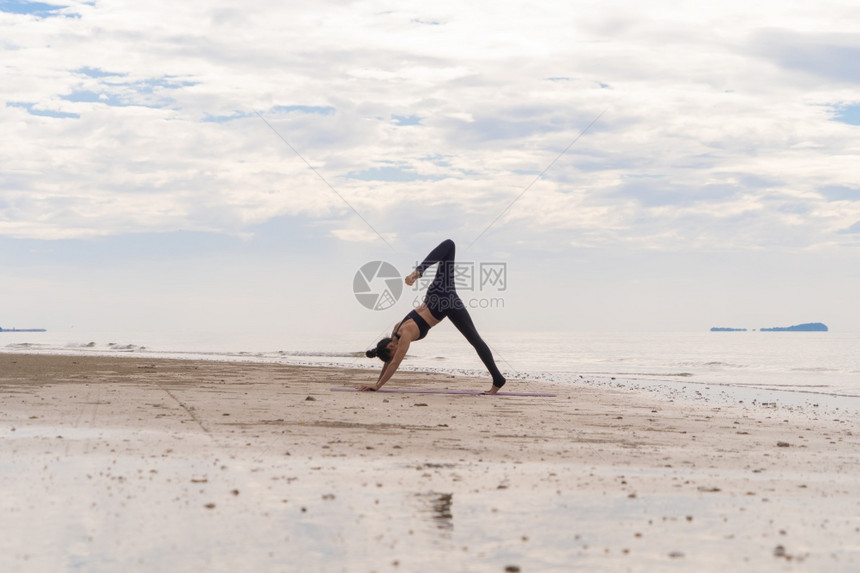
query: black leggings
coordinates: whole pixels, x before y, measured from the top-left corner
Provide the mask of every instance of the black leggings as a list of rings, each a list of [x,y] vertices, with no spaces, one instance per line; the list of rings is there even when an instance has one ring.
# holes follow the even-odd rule
[[[416,269],[422,275],[429,266],[438,263],[436,274],[425,296],[425,302],[432,315],[441,321],[447,316],[458,330],[474,348],[493,379],[493,385],[500,388],[504,385],[506,380],[496,366],[491,350],[478,333],[467,309],[457,294],[455,286],[455,245],[452,240],[447,239],[434,248]]]

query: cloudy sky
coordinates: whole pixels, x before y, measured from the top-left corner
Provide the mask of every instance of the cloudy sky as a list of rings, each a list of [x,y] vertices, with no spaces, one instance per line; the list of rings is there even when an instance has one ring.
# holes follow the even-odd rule
[[[0,269],[0,326],[66,328],[277,328],[299,332],[382,328],[409,310],[409,293],[388,311],[367,311],[352,296],[354,274],[365,261],[388,260],[404,272],[443,237],[457,240],[461,261],[507,264],[504,309],[477,310],[476,321],[493,330],[704,330],[713,325],[759,327],[823,320],[835,330],[860,331],[860,90],[860,5],[853,1],[793,2],[495,2],[91,1],[0,1]]]

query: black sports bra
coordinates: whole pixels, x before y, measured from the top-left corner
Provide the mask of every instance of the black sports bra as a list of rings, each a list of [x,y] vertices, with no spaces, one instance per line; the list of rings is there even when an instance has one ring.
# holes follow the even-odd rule
[[[400,323],[395,331],[395,336],[399,339],[400,337],[399,332],[400,328],[405,321],[410,319],[413,320],[419,329],[419,336],[417,340],[420,340],[424,338],[428,332],[430,328],[429,324],[413,308]]]

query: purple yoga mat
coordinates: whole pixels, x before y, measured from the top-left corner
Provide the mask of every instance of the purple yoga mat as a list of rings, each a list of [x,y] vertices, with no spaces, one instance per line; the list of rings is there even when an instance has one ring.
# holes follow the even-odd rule
[[[483,395],[483,391],[473,390],[444,390],[396,388],[394,389],[382,389],[375,391],[379,393],[405,393],[428,394],[476,395]],[[512,396],[535,397],[555,397],[555,394],[547,393],[509,392],[504,392],[500,391],[494,396]],[[359,390],[353,387],[331,387],[330,391],[350,392]]]

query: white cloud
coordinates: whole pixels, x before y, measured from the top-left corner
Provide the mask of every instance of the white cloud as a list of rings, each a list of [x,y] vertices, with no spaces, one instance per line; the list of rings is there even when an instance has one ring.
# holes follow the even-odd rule
[[[15,237],[58,238],[186,229],[238,234],[276,217],[298,215],[330,226],[331,235],[356,241],[355,216],[338,194],[382,232],[398,235],[444,229],[468,234],[487,225],[602,109],[608,112],[501,221],[527,234],[560,233],[577,244],[724,245],[777,246],[791,232],[791,245],[848,244],[856,200],[835,203],[817,189],[854,186],[856,181],[857,127],[832,120],[835,107],[855,100],[857,59],[839,56],[860,49],[850,23],[858,10],[846,1],[808,7],[802,3],[724,3],[686,8],[675,3],[493,3],[493,9],[453,2],[427,6],[390,2],[259,3],[238,11],[231,2],[117,2],[73,3],[66,13],[81,16],[44,18],[0,13],[5,65],[0,114],[7,135],[0,144],[4,167],[0,193],[0,233]],[[257,111],[337,190],[335,194],[255,115]],[[423,227],[405,225],[410,213]]]
[[[347,228],[345,229],[333,229],[331,232],[334,236],[344,241],[368,243],[374,243],[380,239],[380,236],[372,230],[365,228]],[[389,242],[393,242],[394,238],[391,234],[382,237]]]

